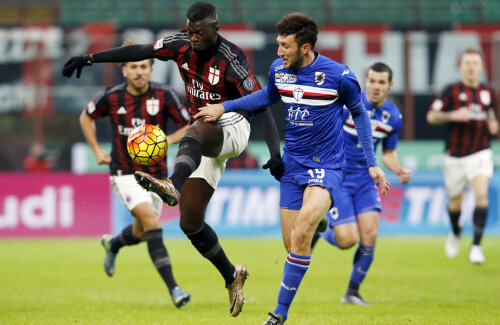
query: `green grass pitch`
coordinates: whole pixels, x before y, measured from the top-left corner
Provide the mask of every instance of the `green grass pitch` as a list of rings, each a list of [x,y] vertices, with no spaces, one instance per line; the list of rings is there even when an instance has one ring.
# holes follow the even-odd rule
[[[145,244],[123,249],[118,257],[116,275],[111,279],[105,275],[102,266],[103,251],[97,239],[39,240],[0,240],[0,324],[217,324],[248,324],[261,325],[275,305],[286,253],[280,240],[222,239],[222,245],[233,263],[245,263],[250,273],[245,288],[246,303],[241,314],[236,319],[229,316],[227,291],[217,271],[195,251],[188,241],[183,239],[171,240],[164,240],[173,262],[174,272],[180,285],[192,294],[192,302],[180,309],[174,307],[161,280],[150,261]],[[354,250],[341,251],[321,241],[314,252],[311,265],[292,305],[287,325],[302,324],[500,324],[500,238],[487,237],[483,240],[486,263],[481,266],[469,264],[467,257],[470,238],[463,238],[460,255],[452,261],[444,256],[444,237],[381,237],[378,242],[374,263],[361,289],[361,295],[374,305],[370,307],[344,306],[339,303],[348,281]]]

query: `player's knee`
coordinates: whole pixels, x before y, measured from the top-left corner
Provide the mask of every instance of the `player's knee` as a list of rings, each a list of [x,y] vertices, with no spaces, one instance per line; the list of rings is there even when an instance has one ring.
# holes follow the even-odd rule
[[[352,247],[356,245],[358,241],[358,229],[356,223],[348,223],[346,224],[342,224],[334,227],[335,236],[337,241],[338,247],[342,249],[347,249]]]
[[[310,246],[310,239],[308,244],[307,242],[307,238],[311,239],[313,235],[310,235],[311,231],[313,234],[313,230],[309,231],[304,227],[297,227],[293,230],[292,235],[290,249],[287,250],[290,251],[292,246],[299,249],[302,249],[307,247]]]
[[[378,230],[377,227],[371,227],[368,229],[363,230],[360,235],[362,244],[371,246],[375,245],[378,234]]]
[[[357,243],[357,239],[356,237],[348,236],[337,236],[337,239],[338,247],[342,249],[348,249],[356,245]]]
[[[451,197],[448,205],[448,209],[451,211],[460,211],[462,203],[461,196],[453,198],[452,199]]]
[[[487,207],[488,205],[489,204],[487,195],[483,195],[475,197],[476,207]]]
[[[132,231],[132,235],[137,239],[141,241],[145,241],[146,240],[145,231],[142,229],[133,229]]]
[[[488,197],[487,188],[482,188],[480,189],[475,191],[475,200],[476,206],[482,207],[486,207],[488,204]]]
[[[187,220],[183,218],[181,218],[179,222],[179,225],[182,231],[186,234],[191,234],[199,230],[203,225],[203,223],[195,222],[192,220]]]
[[[195,123],[190,126],[190,127],[186,129],[185,133],[183,134],[183,138],[186,137],[188,137],[200,140],[201,136],[201,131],[199,125],[199,123]]]
[[[146,232],[152,230],[161,229],[162,227],[161,223],[160,222],[156,217],[157,216],[153,216],[149,218],[142,218],[140,222],[145,233]]]

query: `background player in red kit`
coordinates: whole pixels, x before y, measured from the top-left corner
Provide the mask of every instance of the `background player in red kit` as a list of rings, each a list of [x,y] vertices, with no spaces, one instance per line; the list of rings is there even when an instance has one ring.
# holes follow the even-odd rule
[[[215,266],[223,277],[229,292],[230,314],[237,317],[244,303],[243,286],[248,272],[243,265],[234,265],[230,262],[220,244],[216,234],[209,225],[205,223],[205,210],[225,169],[227,159],[238,155],[247,147],[250,130],[249,117],[238,113],[230,113],[214,123],[203,123],[196,121],[187,129],[180,143],[173,173],[169,179],[161,180],[144,173],[136,173],[137,180],[144,187],[158,194],[168,205],[175,205],[180,199],[180,226],[197,250]],[[70,77],[76,69],[78,78],[83,67],[99,62],[125,62],[156,58],[163,60],[174,60],[185,83],[186,96],[190,103],[191,114],[195,115],[200,107],[233,99],[255,92],[261,88],[251,71],[247,60],[241,49],[219,35],[219,25],[215,7],[208,2],[199,2],[192,5],[187,12],[187,29],[147,45],[134,45],[71,58],[63,67],[63,76]],[[279,136],[270,112],[267,108],[258,114],[272,158],[263,166],[270,169],[272,175],[279,179],[283,173],[283,166],[280,155]]]
[[[152,71],[153,59],[136,62],[122,63],[122,72],[127,82],[99,93],[89,103],[80,116],[80,123],[86,139],[95,156],[97,164],[110,164],[110,179],[115,192],[134,217],[133,223],[124,228],[118,236],[104,235],[100,241],[107,252],[104,261],[104,269],[108,276],[113,276],[115,272],[115,261],[120,248],[127,245],[134,245],[146,240],[151,259],[158,272],[167,286],[173,302],[178,308],[190,301],[190,295],[182,290],[174,279],[170,258],[163,242],[162,226],[159,220],[163,203],[158,195],[144,190],[135,182],[134,171],[146,171],[155,175],[164,175],[167,170],[165,159],[152,166],[140,165],[132,160],[125,149],[128,136],[133,129],[146,123],[156,125],[166,129],[168,118],[173,119],[180,129],[166,136],[169,144],[178,143],[187,128],[190,116],[177,94],[169,86],[149,81]],[[109,115],[114,137],[112,143],[111,157],[97,142],[95,119]],[[135,44],[127,40],[124,45]]]
[[[449,197],[448,210],[452,227],[445,246],[446,255],[450,258],[454,258],[459,252],[459,238],[462,230],[459,221],[463,196],[467,184],[470,184],[474,193],[476,205],[473,216],[474,232],[473,242],[469,254],[469,262],[483,264],[485,259],[480,245],[488,214],[488,191],[489,181],[493,174],[493,162],[489,136],[498,133],[499,125],[496,116],[495,94],[491,86],[479,81],[484,67],[483,55],[477,50],[472,48],[467,50],[461,55],[459,66],[462,77],[459,82],[449,85],[445,88],[440,97],[434,100],[427,115],[427,120],[430,124],[437,125],[447,123],[449,134],[446,140],[446,149],[443,162],[445,183]]]

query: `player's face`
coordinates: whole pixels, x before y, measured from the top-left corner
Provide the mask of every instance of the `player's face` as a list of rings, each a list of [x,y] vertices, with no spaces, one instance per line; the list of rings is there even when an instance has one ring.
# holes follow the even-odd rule
[[[294,35],[279,35],[277,38],[278,45],[278,49],[277,53],[279,57],[281,57],[283,61],[283,65],[286,69],[295,68],[299,68],[303,66],[304,58],[302,51],[297,42]]]
[[[192,47],[194,51],[202,51],[214,45],[217,41],[218,29],[213,26],[213,18],[206,18],[200,21],[192,22],[188,20],[187,27],[187,31],[190,42]]]
[[[128,84],[129,85],[139,92],[144,89],[148,87],[148,83],[151,76],[153,70],[150,59],[137,62],[131,62],[127,63],[122,67],[122,71],[123,75],[127,80]]]
[[[479,81],[481,74],[483,70],[483,63],[482,58],[479,54],[471,53],[469,54],[464,54],[461,59],[459,68],[462,75],[465,78],[472,81]]]
[[[386,98],[393,83],[389,81],[389,72],[377,72],[370,69],[368,72],[366,80],[366,92],[367,98],[372,105],[379,107],[384,104]]]

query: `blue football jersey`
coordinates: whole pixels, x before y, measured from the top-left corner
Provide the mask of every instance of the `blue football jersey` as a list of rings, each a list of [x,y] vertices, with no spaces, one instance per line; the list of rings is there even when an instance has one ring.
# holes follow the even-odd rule
[[[372,132],[374,144],[374,149],[376,150],[378,143],[382,142],[382,146],[383,150],[391,150],[397,148],[398,136],[402,126],[402,116],[399,110],[395,104],[387,98],[382,106],[378,108],[373,106],[368,100],[365,92],[362,92],[362,99],[371,119]],[[346,149],[346,168],[367,168],[366,160],[360,143],[358,137],[350,111],[344,107],[343,116],[343,126]]]
[[[344,166],[344,138],[342,130],[342,121],[343,107],[355,107],[361,100],[360,87],[354,74],[346,66],[316,53],[316,58],[312,63],[298,69],[285,69],[281,58],[275,60],[271,66],[269,76],[269,82],[266,89],[268,95],[276,102],[280,97],[284,104],[286,123],[284,152],[301,165],[312,168],[320,168],[325,165],[331,168],[340,168]]]

